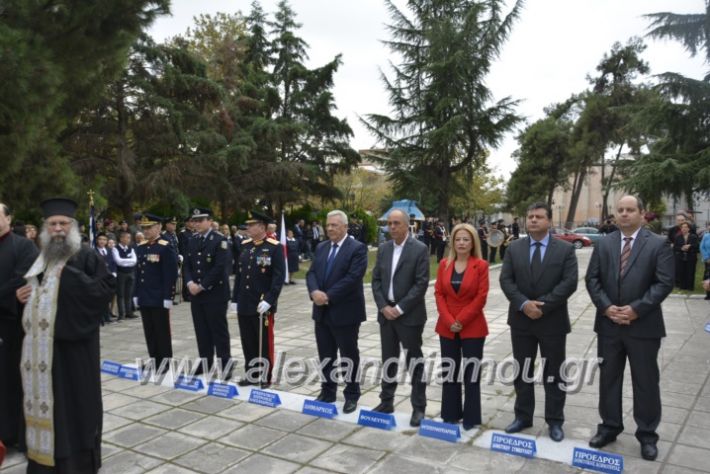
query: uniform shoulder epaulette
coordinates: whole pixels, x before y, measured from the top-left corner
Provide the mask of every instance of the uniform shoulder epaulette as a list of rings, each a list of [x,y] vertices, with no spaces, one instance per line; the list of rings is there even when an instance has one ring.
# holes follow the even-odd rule
[[[266,241],[274,245],[276,245],[280,243],[278,240],[271,238],[266,238]]]
[[[254,241],[250,238],[244,240],[242,240],[241,243],[242,244],[252,243],[250,242]]]
[[[141,246],[147,244],[148,241],[146,240],[143,241],[137,244],[137,246]]]
[[[166,240],[160,239],[159,241],[158,239],[158,244],[163,245],[169,245],[170,243],[170,242]]]

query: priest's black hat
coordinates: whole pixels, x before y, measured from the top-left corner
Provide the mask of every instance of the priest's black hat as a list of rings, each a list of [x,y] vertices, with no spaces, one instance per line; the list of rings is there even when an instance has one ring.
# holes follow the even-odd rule
[[[74,200],[68,198],[59,197],[55,198],[51,198],[43,201],[40,205],[43,213],[43,217],[46,219],[52,216],[60,215],[74,218],[76,210],[78,206]]]

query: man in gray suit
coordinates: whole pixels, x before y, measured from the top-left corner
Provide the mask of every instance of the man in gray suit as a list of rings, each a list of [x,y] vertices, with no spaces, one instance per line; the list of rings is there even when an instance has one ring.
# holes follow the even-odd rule
[[[429,262],[427,246],[410,235],[408,226],[409,220],[407,213],[399,209],[393,209],[388,215],[388,224],[391,240],[380,245],[372,277],[372,291],[378,310],[382,351],[382,359],[385,363],[392,358],[399,359],[400,353],[400,344],[406,352],[407,367],[412,379],[411,402],[413,409],[410,426],[419,426],[425,414],[426,402],[426,384],[423,378],[424,364],[422,350],[422,335],[426,317],[426,311],[424,298],[429,282]],[[379,412],[390,413],[394,411],[393,401],[397,385],[396,381],[398,364],[387,363],[382,383],[381,402],[374,410]]]
[[[566,335],[571,330],[566,300],[576,291],[578,279],[578,267],[573,245],[550,236],[552,212],[547,204],[539,202],[531,205],[527,211],[527,222],[528,238],[513,241],[506,252],[500,276],[500,285],[509,302],[508,324],[511,329],[513,356],[519,367],[514,383],[516,394],[515,419],[505,430],[509,433],[515,433],[531,426],[535,407],[533,377],[535,360],[539,346],[542,359],[545,395],[545,419],[549,427],[550,438],[558,442],[563,439],[564,406],[566,398],[564,382],[560,371],[566,356]]]
[[[586,287],[597,310],[594,329],[598,336],[598,354],[602,361],[600,365],[600,390],[599,409],[602,422],[589,444],[595,448],[600,448],[614,441],[623,430],[622,393],[624,371],[627,357],[631,368],[633,392],[633,414],[637,425],[636,436],[640,443],[642,457],[647,460],[655,460],[658,454],[656,429],[660,422],[661,408],[657,355],[665,332],[661,303],[672,290],[674,282],[674,263],[672,251],[663,239],[642,227],[644,206],[638,197],[624,195],[617,204],[617,224],[619,229],[600,240],[595,246],[586,275]]]

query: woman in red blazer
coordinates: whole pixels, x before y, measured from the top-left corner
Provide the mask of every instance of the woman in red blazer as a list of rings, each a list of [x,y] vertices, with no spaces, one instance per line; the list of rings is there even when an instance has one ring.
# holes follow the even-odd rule
[[[448,257],[440,261],[435,287],[435,296],[439,316],[436,326],[436,331],[440,336],[442,367],[454,367],[454,371],[445,375],[442,392],[442,417],[445,422],[458,423],[463,417],[463,428],[467,430],[481,424],[480,383],[480,373],[473,374],[475,363],[464,364],[463,378],[459,376],[462,359],[482,359],[484,342],[489,330],[483,312],[489,288],[489,273],[488,262],[481,258],[481,247],[477,232],[470,224],[458,224],[452,231],[451,247]],[[462,406],[461,380],[464,382],[465,399]]]

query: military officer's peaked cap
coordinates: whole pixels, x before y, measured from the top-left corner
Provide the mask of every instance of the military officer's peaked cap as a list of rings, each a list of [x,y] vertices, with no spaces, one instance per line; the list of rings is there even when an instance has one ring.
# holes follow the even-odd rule
[[[253,210],[248,213],[248,217],[245,223],[248,224],[260,223],[269,224],[274,221],[267,215],[262,212]]]
[[[174,216],[170,217],[169,217],[164,220],[164,223],[177,224],[178,218]]]
[[[140,218],[139,223],[140,227],[149,227],[161,223],[163,219],[156,215],[148,213],[143,213]]]
[[[193,219],[209,218],[213,216],[211,209],[198,207],[196,207],[190,210],[190,218]]]
[[[43,217],[46,219],[52,216],[59,216],[57,215],[66,216],[71,218],[75,217],[75,213],[78,206],[74,200],[67,198],[59,197],[45,200],[40,204],[43,213]]]

